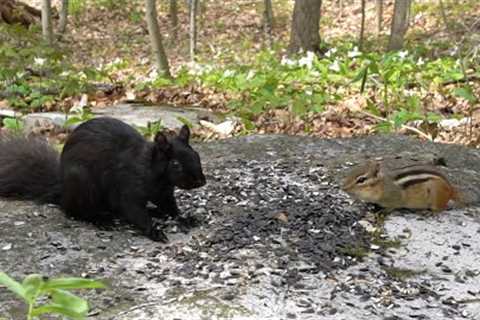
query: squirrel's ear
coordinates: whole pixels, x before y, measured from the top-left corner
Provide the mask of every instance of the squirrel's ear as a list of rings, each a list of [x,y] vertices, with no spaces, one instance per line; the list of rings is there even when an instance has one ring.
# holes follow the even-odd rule
[[[190,131],[188,126],[187,125],[183,125],[178,135],[178,138],[184,142],[188,144],[190,135]]]
[[[170,150],[171,146],[170,142],[169,142],[165,133],[161,132],[157,132],[154,139],[155,146],[160,150],[167,152]]]

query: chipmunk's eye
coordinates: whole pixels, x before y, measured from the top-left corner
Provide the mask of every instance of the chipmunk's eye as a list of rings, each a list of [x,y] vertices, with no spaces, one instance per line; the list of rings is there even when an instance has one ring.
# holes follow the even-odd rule
[[[367,177],[365,176],[361,176],[357,178],[356,183],[359,184],[364,183],[367,179]]]

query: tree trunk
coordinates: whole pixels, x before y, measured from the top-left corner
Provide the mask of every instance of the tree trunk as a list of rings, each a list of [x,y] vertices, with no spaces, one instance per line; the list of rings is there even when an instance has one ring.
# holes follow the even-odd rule
[[[171,74],[170,71],[167,57],[163,46],[162,37],[159,28],[157,19],[156,0],[146,0],[146,17],[149,34],[152,47],[153,51],[155,57],[157,70],[160,75],[167,78],[171,78]]]
[[[320,40],[321,42],[319,31],[320,13],[322,1],[320,0],[295,0],[292,22],[289,49],[289,53],[295,53],[301,50],[305,51],[320,52]]]
[[[344,0],[340,0],[338,1],[339,11],[339,15],[340,17],[343,16],[344,10]]]
[[[388,48],[389,51],[399,50],[403,48],[404,36],[407,30],[408,26],[408,16],[411,0],[395,0],[394,7],[394,13],[392,22],[391,27],[391,31]]]
[[[265,35],[267,42],[269,48],[271,48],[273,44],[273,37],[272,33],[273,27],[273,11],[272,4],[271,0],[264,0],[264,27]]]
[[[359,40],[359,50],[362,51],[363,49],[364,38],[365,24],[365,16],[366,12],[365,8],[366,4],[366,0],[361,0],[361,26]]]
[[[439,0],[440,10],[441,15],[445,26],[445,28],[449,33],[449,25],[447,16],[445,7],[442,0]]]
[[[58,31],[60,34],[64,34],[65,33],[68,21],[68,14],[69,0],[62,0],[62,2],[60,14],[60,18]]]
[[[43,37],[46,42],[51,45],[53,44],[53,32],[52,28],[51,9],[51,0],[43,0],[42,3],[42,13],[41,17],[42,23],[42,31]]]
[[[177,0],[170,0],[170,14],[172,33],[172,37],[175,41],[178,37],[178,11]]]
[[[195,61],[195,57],[197,50],[197,20],[198,4],[198,0],[190,0],[190,58],[192,62]]]
[[[36,23],[41,16],[41,12],[35,8],[21,2],[14,0],[0,0],[0,22],[4,22],[8,24],[13,24],[17,23],[26,26]]]
[[[380,34],[382,30],[383,18],[383,0],[376,0],[376,4],[377,22],[377,34]]]
[[[198,13],[197,12],[199,23],[198,23],[200,31],[201,30],[203,30],[204,26],[205,17],[207,12],[207,1],[199,1],[199,4],[197,5]]]

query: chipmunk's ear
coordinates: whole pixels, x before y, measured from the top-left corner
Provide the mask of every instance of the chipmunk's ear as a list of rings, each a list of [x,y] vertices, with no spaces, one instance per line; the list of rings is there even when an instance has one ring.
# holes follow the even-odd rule
[[[379,175],[380,167],[380,162],[373,160],[368,162],[370,163],[368,164],[369,168],[369,175],[373,177],[377,176]]]
[[[448,166],[445,158],[443,157],[435,157],[433,160],[433,164],[437,166],[442,166],[446,167]]]

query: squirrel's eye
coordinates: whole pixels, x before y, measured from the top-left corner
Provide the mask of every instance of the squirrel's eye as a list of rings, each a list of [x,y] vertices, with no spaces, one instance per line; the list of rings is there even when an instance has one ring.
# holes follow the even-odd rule
[[[175,159],[173,159],[171,163],[172,163],[172,166],[177,167],[181,167],[181,165],[179,161]]]
[[[360,184],[365,182],[367,179],[367,177],[363,176],[361,176],[357,178],[356,183]]]

